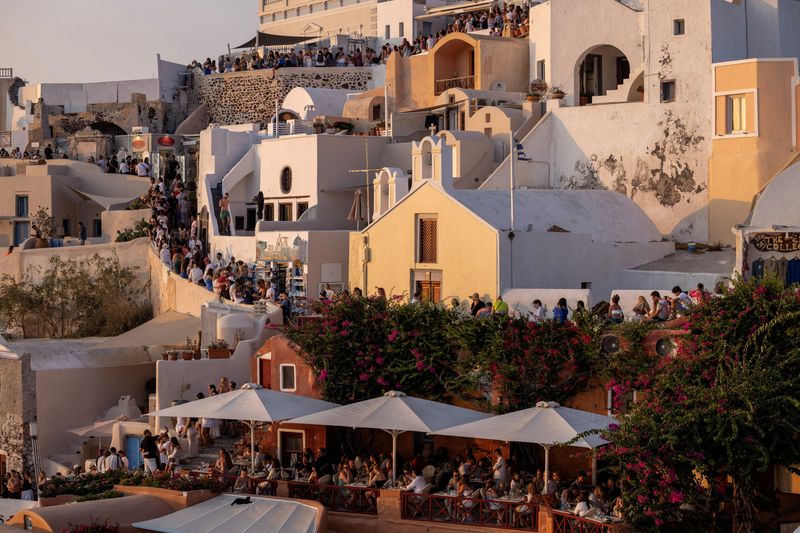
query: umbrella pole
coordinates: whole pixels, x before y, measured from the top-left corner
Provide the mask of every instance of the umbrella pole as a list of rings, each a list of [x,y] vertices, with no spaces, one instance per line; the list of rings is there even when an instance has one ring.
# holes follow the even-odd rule
[[[591,472],[592,478],[592,484],[593,486],[597,486],[597,459],[595,454],[592,454],[592,462],[591,466],[592,474]]]
[[[391,431],[392,439],[392,484],[393,488],[396,487],[396,469],[397,447],[397,441],[398,431]]]
[[[549,476],[549,455],[550,445],[542,445],[545,451],[545,472],[544,470],[545,482],[543,492],[544,495],[547,495],[548,491]]]
[[[255,473],[255,450],[254,437],[255,433],[254,430],[255,422],[250,421],[248,425],[250,426],[250,434],[251,442],[250,446],[251,448],[251,473]]]

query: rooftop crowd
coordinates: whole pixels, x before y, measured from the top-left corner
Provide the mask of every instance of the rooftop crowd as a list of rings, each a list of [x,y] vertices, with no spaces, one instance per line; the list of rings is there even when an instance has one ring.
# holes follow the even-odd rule
[[[271,50],[263,56],[256,51],[243,51],[239,57],[233,55],[221,55],[216,59],[206,58],[204,62],[193,61],[188,68],[200,68],[205,75],[233,72],[291,67],[356,67],[385,64],[393,53],[397,53],[404,57],[422,53],[433,48],[439,40],[451,33],[465,33],[486,30],[493,36],[524,37],[529,32],[529,8],[505,3],[501,6],[497,5],[488,10],[459,14],[443,29],[427,35],[420,34],[411,42],[405,37],[400,45],[384,44],[379,51],[366,47],[363,52],[360,47],[351,52],[345,51],[342,47],[299,50],[293,49],[281,51]]]

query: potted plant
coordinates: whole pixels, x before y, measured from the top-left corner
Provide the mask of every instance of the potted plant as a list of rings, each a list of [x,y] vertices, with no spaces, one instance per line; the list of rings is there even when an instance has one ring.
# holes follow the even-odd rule
[[[32,227],[36,227],[32,236],[37,237],[36,248],[44,248],[49,247],[49,239],[53,236],[55,229],[55,220],[44,207],[40,206],[31,219]]]
[[[209,359],[226,359],[230,357],[231,351],[227,342],[223,339],[219,339],[215,338],[207,347]]]
[[[530,82],[529,91],[532,94],[537,94],[541,95],[543,93],[547,93],[548,85],[546,81],[542,79],[535,79]]]
[[[187,336],[186,343],[186,349],[181,352],[181,356],[183,360],[188,361],[194,359],[195,349],[194,344],[192,340]]]
[[[564,98],[566,94],[560,86],[553,86],[550,91],[550,95],[552,99],[560,100]]]
[[[531,91],[527,96],[527,101],[535,102],[539,102],[542,99],[543,93],[539,91]]]

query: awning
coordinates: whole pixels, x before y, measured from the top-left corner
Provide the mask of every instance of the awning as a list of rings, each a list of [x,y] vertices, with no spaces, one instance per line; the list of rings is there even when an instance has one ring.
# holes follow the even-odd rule
[[[109,210],[114,207],[125,207],[133,200],[139,197],[139,195],[133,196],[129,198],[125,197],[109,197],[88,193],[67,185],[68,188],[84,199],[93,201],[102,207],[106,210]]]
[[[257,32],[257,35],[248,41],[234,48],[236,49],[260,47],[261,46],[277,46],[297,44],[298,43],[311,40],[318,39],[318,36],[308,37],[310,36],[289,36],[269,34],[261,32]]]
[[[450,16],[469,12],[489,10],[492,6],[495,0],[483,0],[479,1],[470,1],[428,9],[425,14],[415,17],[417,21],[431,19],[443,16]]]
[[[225,494],[162,517],[132,524],[136,528],[153,531],[168,533],[314,533],[317,529],[317,509],[309,505],[296,501],[263,498],[250,496],[250,503],[233,505],[238,496]]]

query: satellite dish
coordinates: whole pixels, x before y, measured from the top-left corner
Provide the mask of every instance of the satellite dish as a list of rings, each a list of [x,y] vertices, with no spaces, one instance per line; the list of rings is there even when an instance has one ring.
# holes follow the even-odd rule
[[[670,338],[662,338],[657,341],[655,345],[655,350],[658,355],[662,357],[666,357],[674,355],[676,347],[675,342]]]
[[[620,338],[614,335],[604,335],[601,342],[603,350],[608,354],[614,354],[618,353],[621,349],[621,343]]]

